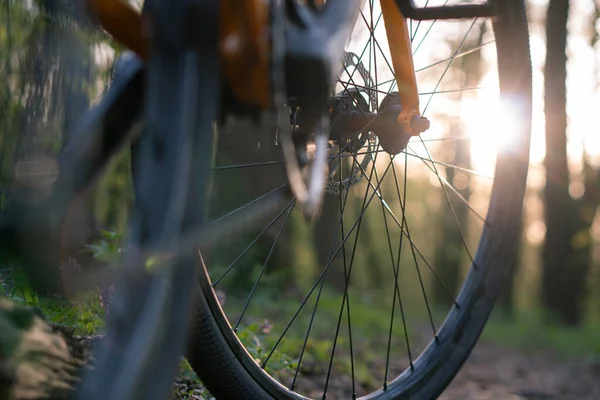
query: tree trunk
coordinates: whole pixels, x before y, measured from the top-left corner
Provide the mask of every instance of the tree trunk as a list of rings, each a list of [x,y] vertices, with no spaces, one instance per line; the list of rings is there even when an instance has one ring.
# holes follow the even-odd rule
[[[569,9],[569,0],[551,0],[548,8],[546,25],[547,49],[545,72],[546,162],[546,185],[544,193],[546,228],[546,239],[543,251],[542,302],[547,311],[561,322],[573,325],[580,323],[583,315],[583,303],[587,274],[589,267],[590,224],[584,214],[584,201],[580,204],[570,196],[569,189],[570,183],[567,154],[566,74],[566,64],[567,24]]]
[[[40,12],[35,21],[30,41],[27,46],[24,74],[21,78],[27,91],[25,95],[25,108],[22,114],[17,153],[19,160],[40,150],[40,135],[42,131],[45,137],[51,133],[53,120],[52,109],[56,93],[52,88],[54,80],[52,76],[54,72],[60,47],[59,35],[60,31],[59,24],[54,23],[59,11],[58,4],[54,1],[42,1],[40,5]]]

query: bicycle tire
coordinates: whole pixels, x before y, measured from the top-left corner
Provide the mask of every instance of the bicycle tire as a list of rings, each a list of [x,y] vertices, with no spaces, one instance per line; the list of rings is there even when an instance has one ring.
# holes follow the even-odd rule
[[[532,76],[526,12],[523,0],[498,1],[498,14],[492,21],[496,39],[500,88],[503,97],[514,97],[518,99],[524,119],[518,136],[509,153],[498,156],[495,179],[487,219],[493,222],[493,227],[485,226],[475,258],[476,269],[471,268],[460,293],[461,308],[452,308],[438,334],[416,361],[414,371],[406,371],[383,389],[364,397],[368,399],[433,399],[440,395],[458,372],[477,342],[491,312],[502,281],[518,241],[529,156],[531,119],[531,95]],[[213,291],[206,266],[200,270],[200,281],[196,288],[195,309],[187,354],[188,361],[206,386],[216,399],[298,399],[307,398],[289,390],[266,374],[247,352],[232,330]]]

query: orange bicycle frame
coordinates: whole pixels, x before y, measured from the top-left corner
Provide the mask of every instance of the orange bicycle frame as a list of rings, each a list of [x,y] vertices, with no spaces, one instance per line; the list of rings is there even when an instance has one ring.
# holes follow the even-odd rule
[[[245,103],[265,108],[269,107],[271,103],[269,45],[269,2],[264,0],[220,0],[220,9],[219,47],[224,75],[236,97]],[[404,126],[406,132],[410,132],[410,121],[412,117],[420,115],[418,91],[407,23],[395,0],[380,0],[381,7],[402,109],[397,121]],[[121,0],[87,0],[88,7],[108,33],[116,40],[139,55],[143,59],[147,59],[149,48],[149,39],[144,33],[142,16],[132,7]]]
[[[412,53],[410,35],[406,20],[398,6],[395,0],[380,0],[381,9],[386,31],[387,40],[389,44],[393,67],[399,94],[402,110],[398,118],[398,122],[402,124],[406,132],[411,132],[410,122],[413,116],[418,116],[420,115],[418,90]]]
[[[118,42],[139,55],[143,59],[147,59],[149,43],[148,37],[144,34],[143,21],[141,16],[132,6],[125,2],[120,0],[86,0],[88,9],[106,31]]]

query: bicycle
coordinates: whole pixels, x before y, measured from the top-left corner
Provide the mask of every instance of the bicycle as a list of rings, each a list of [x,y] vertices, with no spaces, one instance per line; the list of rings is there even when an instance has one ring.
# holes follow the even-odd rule
[[[30,278],[40,286],[64,289],[68,282],[45,273],[57,247],[61,249],[61,229],[67,225],[70,204],[100,173],[112,155],[134,138],[132,153],[135,199],[131,248],[125,253],[107,333],[98,355],[95,371],[84,378],[79,397],[87,399],[166,398],[181,355],[185,353],[194,370],[217,399],[300,399],[299,387],[308,345],[317,345],[310,338],[325,283],[338,286],[341,304],[331,328],[336,331],[323,368],[322,399],[327,396],[343,320],[347,319],[350,360],[336,370],[350,369],[345,396],[384,399],[431,399],[443,391],[468,357],[486,323],[517,240],[527,173],[531,116],[531,72],[526,15],[523,0],[496,0],[476,4],[416,6],[413,0],[381,0],[379,16],[373,1],[343,0],[316,1],[147,1],[141,15],[124,3],[110,0],[88,0],[88,7],[108,33],[138,55],[124,60],[107,95],[89,114],[58,159],[60,174],[52,184],[51,194],[21,206],[15,236],[39,241],[41,250],[27,255]],[[406,217],[408,158],[413,157],[434,175],[457,223],[459,218],[448,196],[454,195],[471,210],[456,181],[440,176],[438,166],[477,176],[472,169],[434,160],[421,135],[436,126],[423,117],[453,62],[495,43],[500,96],[506,109],[505,121],[515,120],[508,145],[497,151],[496,176],[489,189],[490,205],[484,220],[477,251],[473,253],[459,225],[461,243],[469,257],[469,272],[457,297],[449,293],[450,307],[441,327],[437,327],[425,290],[420,262],[438,276],[412,237]],[[299,297],[301,308],[291,313],[266,352],[252,354],[241,338],[254,293],[295,206],[310,221],[336,208],[341,215],[332,234],[333,240],[314,283]],[[381,209],[391,259],[391,315],[379,390],[362,394],[353,352],[360,351],[352,330],[350,305],[358,301],[350,291],[351,274],[363,215],[372,202]],[[271,227],[280,225],[256,280],[251,280],[249,296],[228,310],[215,289],[249,251],[250,245],[224,269],[210,263],[208,245],[215,246],[261,219],[271,220],[249,244],[256,244]],[[466,34],[441,65],[443,73],[430,93],[419,93],[413,56],[423,42],[416,43],[421,21],[432,20],[425,37],[437,21],[470,19]],[[223,127],[225,114],[260,116],[265,113],[277,123],[263,145],[268,150],[274,140],[281,158],[269,161],[243,160],[236,164],[219,164],[217,140],[257,142],[259,137],[228,135]],[[274,167],[284,167],[268,179],[253,179],[253,189],[264,192],[256,199],[225,213],[224,199],[216,207],[219,217],[209,221],[211,175],[233,170]],[[432,336],[417,359],[412,354],[399,278],[403,247],[415,268]],[[289,375],[278,379],[267,365],[295,322],[301,324],[300,349]],[[461,49],[480,18],[491,24],[495,38],[484,42],[481,27],[478,48]],[[366,24],[369,37],[361,55],[342,49],[359,35],[351,27]],[[365,186],[364,194],[358,197],[358,217],[349,225],[343,216],[350,193]],[[391,61],[387,61],[375,31],[384,25]],[[390,81],[381,81],[378,75],[377,54],[383,55]],[[396,193],[395,203],[386,201],[383,185],[386,175]],[[408,358],[399,372],[391,363],[404,352]],[[391,346],[397,332],[406,345]],[[401,321],[393,330],[396,308],[400,309]],[[254,152],[246,145],[242,156],[250,159]],[[413,148],[413,142],[425,148],[420,156]],[[337,277],[326,276],[338,262]],[[276,177],[284,183],[266,189]],[[302,321],[302,309],[314,311]],[[375,67],[374,78],[363,64]],[[376,162],[389,155],[384,168]],[[429,98],[424,108],[419,104],[422,96]],[[399,207],[403,216],[397,217],[392,206]],[[390,234],[390,225],[397,227],[396,237]]]

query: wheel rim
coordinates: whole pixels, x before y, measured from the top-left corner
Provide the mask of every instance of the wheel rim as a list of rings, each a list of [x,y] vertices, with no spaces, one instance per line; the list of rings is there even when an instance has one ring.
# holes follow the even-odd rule
[[[331,383],[334,376],[347,371],[345,397],[359,396],[391,398],[409,394],[434,374],[439,365],[432,358],[451,354],[453,336],[469,323],[468,309],[478,316],[476,289],[482,289],[486,281],[495,277],[507,260],[491,253],[492,242],[501,231],[510,232],[516,228],[502,217],[514,215],[525,180],[528,148],[527,122],[522,124],[513,140],[500,143],[475,137],[478,128],[485,127],[483,118],[467,127],[468,134],[456,134],[452,137],[438,134],[444,130],[435,126],[435,113],[457,102],[457,96],[467,110],[459,122],[481,110],[473,108],[471,93],[476,93],[478,101],[486,105],[494,104],[493,96],[479,95],[484,90],[490,90],[489,79],[496,82],[495,89],[498,93],[498,76],[494,48],[495,42],[490,21],[472,21],[450,22],[411,22],[411,34],[424,115],[432,119],[432,130],[411,141],[404,152],[396,156],[402,162],[391,163],[387,155],[378,150],[367,168],[356,166],[366,157],[364,148],[359,151],[354,171],[364,178],[350,188],[329,195],[341,210],[347,210],[349,197],[355,196],[359,211],[337,222],[337,244],[330,246],[329,257],[339,261],[320,263],[313,278],[316,284],[294,289],[301,293],[295,297],[300,303],[310,292],[310,300],[303,305],[304,319],[292,309],[283,311],[275,299],[285,294],[278,293],[268,301],[257,301],[258,292],[266,279],[273,276],[269,269],[278,258],[274,249],[287,232],[285,226],[294,220],[293,201],[279,212],[270,225],[257,228],[256,235],[238,247],[242,252],[229,253],[229,263],[218,268],[223,259],[218,250],[203,251],[206,261],[206,274],[201,280],[207,298],[225,338],[250,375],[275,398],[338,397],[342,393]],[[450,201],[448,208],[452,220],[460,220],[457,208],[462,207],[469,214],[468,237],[464,226],[455,229],[460,238],[463,266],[476,265],[464,280],[463,289],[458,295],[447,293],[446,321],[437,314],[430,295],[432,284],[439,278],[438,265],[430,259],[436,248],[422,244],[426,236],[410,227],[411,222],[427,216],[409,210],[428,200],[426,196],[410,195],[410,188],[418,189],[417,181],[426,177],[425,173],[434,176],[431,190],[438,192],[438,201]],[[388,260],[373,263],[387,263],[389,284],[384,296],[388,299],[381,304],[382,298],[357,296],[364,288],[352,274],[358,263],[369,264],[368,258],[356,259],[360,247],[367,247],[352,237],[364,227],[356,215],[363,213],[364,203],[372,210],[363,214],[372,217],[379,213],[379,226],[387,232],[383,245]],[[355,52],[361,60],[371,56],[368,63],[376,72],[373,78],[376,90],[363,78],[362,82],[349,71],[343,73],[337,88],[339,93],[352,87],[371,89],[368,98],[375,92],[380,103],[384,92],[393,90],[395,82],[387,82],[384,76],[390,59],[377,34],[384,28],[377,8],[367,1],[356,27],[374,26],[375,39],[368,33],[366,46],[353,42],[362,32],[356,28],[348,49]],[[379,381],[365,384],[365,375],[359,370],[366,353],[375,351],[373,343],[364,344],[364,336],[369,336],[368,328],[357,329],[351,322],[354,308],[355,322],[362,311],[377,314],[377,309],[386,309],[389,315],[387,329],[381,325],[371,329],[384,331],[379,338],[385,364],[376,368],[366,363],[368,369],[376,369]],[[278,187],[277,177],[281,177],[280,159],[253,160],[249,151],[234,162],[218,155],[213,178],[225,187],[223,173],[246,168],[251,170],[270,169],[264,187],[257,180],[258,173],[247,178],[259,194]],[[222,309],[212,288],[226,287],[227,278],[233,282],[243,280],[244,274],[233,274],[238,269],[252,270],[252,263],[242,261],[253,253],[249,245],[258,243],[269,235],[269,239],[252,277],[248,271],[247,291],[237,300],[232,289],[226,290],[227,299]],[[289,370],[289,376],[270,376],[269,362],[276,359],[285,364],[287,358],[278,358],[276,351],[284,345],[280,333],[290,334],[295,323],[302,335],[288,340],[301,345],[294,357],[297,365]],[[453,87],[460,73],[449,67],[460,59],[466,62],[479,52],[485,65],[492,67],[474,85],[468,76],[463,79],[464,87],[459,90]],[[435,30],[447,34],[450,24],[469,36],[459,34],[444,56],[426,51],[428,41],[436,42]],[[441,157],[447,149],[445,144],[470,141],[468,151],[472,157],[473,166],[456,165]],[[323,313],[321,320],[313,311],[319,302],[332,301],[327,292],[337,279],[326,276],[337,267],[338,286],[336,312]],[[406,308],[414,306],[415,293],[421,292],[421,326],[429,330],[429,338],[425,340],[408,326],[414,317]],[[318,359],[311,364],[319,364],[318,351],[328,354],[319,361],[325,367],[313,373],[321,376],[317,391],[301,383],[309,373],[303,371],[309,358]],[[269,134],[260,138],[250,135],[241,141],[231,140],[233,134],[224,133],[221,150],[229,150],[232,143],[249,150],[243,140],[254,141],[264,148],[271,144]],[[316,339],[324,335],[319,329],[327,320],[334,320],[329,343]],[[337,174],[333,177],[343,182],[349,175],[338,156]],[[243,345],[260,336],[266,345],[264,350],[258,345],[245,350]],[[222,207],[224,188],[218,187],[213,194]],[[472,38],[479,28],[479,24],[486,25],[487,33]],[[489,207],[481,207],[481,201],[493,197],[495,202]],[[391,194],[383,189],[382,176],[387,176]],[[515,186],[515,193],[507,195],[505,189],[511,181]],[[248,329],[249,323],[261,321],[266,317],[269,322]],[[400,277],[410,268],[414,270],[412,279]],[[443,169],[454,170],[454,175],[439,176]],[[502,149],[497,163],[486,160],[494,157]],[[510,244],[501,244],[502,252],[507,253]],[[276,339],[262,338],[268,330]],[[340,354],[345,355],[346,363],[336,361]],[[468,201],[463,194],[467,187],[471,193]],[[340,244],[339,233],[348,240]],[[497,169],[496,179],[487,179]],[[288,293],[284,303],[295,296]],[[480,330],[476,329],[469,334],[477,336]],[[370,111],[380,105],[369,104]],[[455,151],[462,151],[460,146],[453,146]],[[490,218],[498,220],[492,227]],[[351,284],[345,285],[347,274]],[[480,88],[480,81],[489,86]],[[431,208],[440,207],[432,201]],[[416,176],[411,184],[411,172]],[[366,318],[367,324],[376,319]],[[260,365],[254,362],[255,358],[260,359]],[[277,383],[276,378],[283,380],[281,385]],[[473,220],[481,224],[477,229]],[[411,283],[414,289],[411,297]]]

